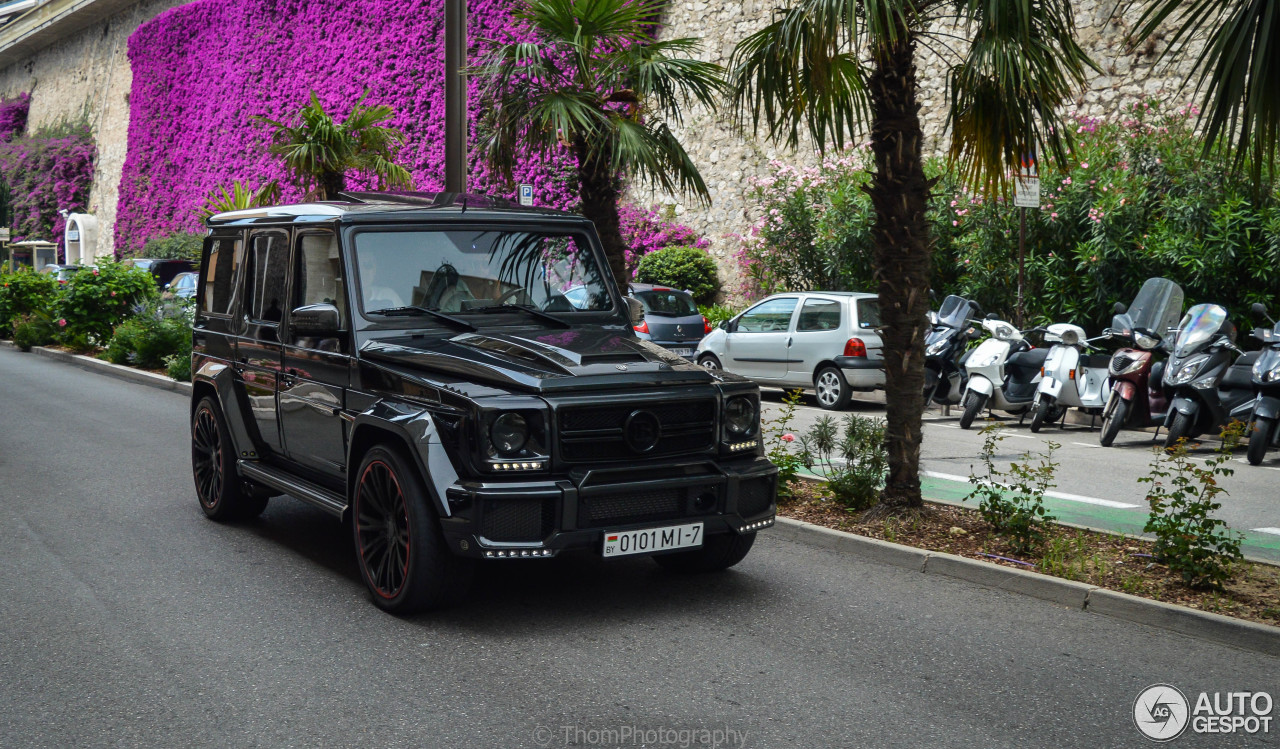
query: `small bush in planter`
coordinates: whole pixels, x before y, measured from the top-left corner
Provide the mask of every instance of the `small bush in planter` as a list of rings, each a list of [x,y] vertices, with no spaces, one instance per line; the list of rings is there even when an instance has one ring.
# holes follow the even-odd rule
[[[13,324],[19,317],[36,313],[47,313],[52,305],[58,285],[51,274],[41,274],[25,268],[15,273],[0,272],[0,336],[13,332]]]
[[[720,290],[720,285],[715,262],[702,248],[677,246],[659,249],[642,257],[637,266],[634,278],[635,282],[665,285],[689,291],[697,303],[704,305],[714,303]]]
[[[190,353],[192,330],[190,322],[185,315],[164,316],[154,304],[117,327],[104,353],[104,357],[110,362],[118,364],[133,364],[142,368],[155,369],[169,366],[168,357]]]
[[[21,316],[13,321],[13,342],[21,351],[29,351],[36,346],[42,346],[54,342],[56,334],[56,325],[46,313],[36,312]]]
[[[110,262],[101,265],[96,269],[82,269],[72,276],[59,292],[54,305],[54,314],[68,322],[61,332],[64,337],[82,339],[102,345],[112,337],[114,328],[125,320],[140,305],[145,305],[156,297],[159,292],[153,276],[145,270]]]

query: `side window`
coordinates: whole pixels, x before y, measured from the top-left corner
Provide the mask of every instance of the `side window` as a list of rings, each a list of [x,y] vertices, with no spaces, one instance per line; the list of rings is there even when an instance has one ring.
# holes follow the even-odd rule
[[[281,231],[262,231],[251,234],[246,273],[246,296],[244,308],[246,316],[252,320],[273,323],[277,323],[283,318],[288,266],[288,234]]]
[[[294,258],[294,276],[292,298],[292,308],[316,304],[332,304],[339,310],[340,330],[348,330],[348,318],[345,287],[337,237],[330,233],[308,233],[299,237]],[[307,336],[294,336],[294,344],[322,350],[341,351],[345,339],[327,338],[318,340]]]
[[[736,332],[784,332],[788,330],[791,316],[798,302],[797,298],[780,298],[764,302],[749,310],[739,318],[738,325]]]
[[[235,295],[234,283],[236,272],[243,259],[243,243],[241,239],[224,237],[210,237],[204,241],[209,250],[205,274],[199,292],[201,296],[200,305],[204,312],[213,314],[224,315],[230,313]]]
[[[869,299],[861,299],[857,301],[858,320],[860,329],[869,329],[878,328],[881,324],[881,319],[878,299]]]
[[[806,299],[801,310],[797,326],[797,331],[826,331],[839,329],[842,303],[828,299],[811,298]]]

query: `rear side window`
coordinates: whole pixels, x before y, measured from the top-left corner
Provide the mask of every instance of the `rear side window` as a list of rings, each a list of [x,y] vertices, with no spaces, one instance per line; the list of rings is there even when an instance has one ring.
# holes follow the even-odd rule
[[[240,239],[219,237],[212,237],[206,240],[206,245],[209,249],[208,260],[201,292],[201,300],[200,305],[204,312],[221,315],[229,314],[234,300],[234,277],[243,257],[243,244]]]
[[[871,329],[880,327],[881,321],[879,299],[866,298],[857,300],[858,320],[858,327],[861,329]]]
[[[340,315],[340,329],[347,330],[347,320],[345,295],[337,237],[327,234],[308,234],[301,237],[298,243],[298,252],[296,257],[294,305],[331,304],[338,308]]]
[[[246,278],[246,313],[250,319],[278,323],[283,317],[289,254],[287,233],[279,231],[264,231],[251,235]]]
[[[810,298],[805,301],[800,314],[797,326],[797,331],[823,331],[834,330],[839,327],[841,314],[841,304],[835,300]]]

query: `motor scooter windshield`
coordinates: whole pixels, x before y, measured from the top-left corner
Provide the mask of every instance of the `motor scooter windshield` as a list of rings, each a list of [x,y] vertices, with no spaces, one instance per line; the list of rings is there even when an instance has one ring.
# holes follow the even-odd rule
[[[1200,304],[1192,307],[1183,318],[1178,327],[1175,356],[1180,358],[1188,355],[1203,347],[1217,335],[1227,321],[1228,313],[1222,306],[1211,304]]]
[[[1133,327],[1129,332],[1142,332],[1160,339],[1165,339],[1181,314],[1184,301],[1183,292],[1179,285],[1168,279],[1157,277],[1146,280],[1126,313]]]
[[[955,295],[949,295],[943,301],[938,312],[938,323],[954,328],[964,328],[971,316],[972,303],[965,298]]]

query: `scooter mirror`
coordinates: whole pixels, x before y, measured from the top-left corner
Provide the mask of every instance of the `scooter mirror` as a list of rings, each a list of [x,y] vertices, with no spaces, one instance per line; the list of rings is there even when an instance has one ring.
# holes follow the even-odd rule
[[[1117,315],[1125,313],[1127,310],[1127,306],[1120,302],[1116,302],[1113,306],[1113,315]]]
[[[1251,311],[1254,316],[1264,318],[1270,320],[1270,317],[1266,307],[1263,303],[1258,302],[1253,304],[1251,307]]]
[[[986,315],[984,319],[989,320],[995,320],[999,319],[998,313],[992,312]]]

